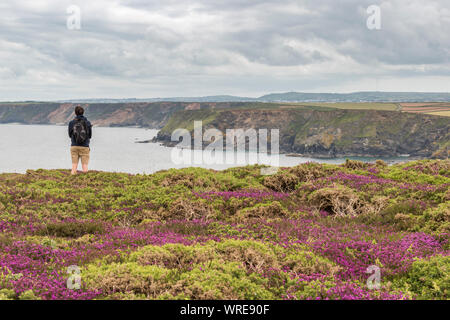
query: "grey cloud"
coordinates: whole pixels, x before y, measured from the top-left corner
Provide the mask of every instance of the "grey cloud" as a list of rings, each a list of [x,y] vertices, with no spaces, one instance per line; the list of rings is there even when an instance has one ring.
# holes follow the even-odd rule
[[[37,89],[28,91],[43,99],[47,93],[39,88],[54,88],[58,78],[65,79],[75,91],[90,96],[99,94],[88,82],[95,79],[116,94],[129,95],[127,87],[139,82],[134,93],[145,97],[159,92],[174,95],[237,93],[258,94],[264,91],[318,90],[335,86],[338,92],[344,82],[358,84],[358,79],[378,76],[395,77],[404,82],[406,77],[450,77],[450,4],[447,0],[419,1],[390,0],[378,2],[382,9],[382,30],[371,31],[366,28],[367,8],[374,0],[247,0],[165,0],[79,1],[53,0],[4,0],[0,5],[0,96],[13,93],[28,97],[19,86],[25,83],[40,83]],[[66,27],[66,8],[73,3],[79,5],[82,10],[82,31],[69,31]],[[61,89],[59,98],[66,98],[68,93]],[[10,89],[16,82],[16,92]],[[172,85],[181,82],[189,85]]]

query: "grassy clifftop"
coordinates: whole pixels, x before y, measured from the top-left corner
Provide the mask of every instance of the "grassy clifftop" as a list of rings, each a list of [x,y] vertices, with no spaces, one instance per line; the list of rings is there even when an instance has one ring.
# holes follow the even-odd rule
[[[343,165],[306,164],[281,170],[273,176],[262,176],[258,166],[235,168],[219,172],[197,168],[163,171],[150,175],[133,175],[116,173],[94,172],[72,176],[68,170],[45,170],[29,171],[25,174],[0,174],[0,299],[296,299],[448,299],[449,289],[450,161],[421,161],[389,166],[380,161],[374,164],[349,161]],[[381,269],[381,286],[377,291],[367,288],[367,268],[374,265]],[[74,265],[80,268],[81,290],[67,289],[67,268]]]
[[[174,114],[158,135],[157,140],[169,143],[173,131],[178,128],[185,128],[192,131],[194,120],[202,120],[204,129],[217,128],[225,134],[226,130],[235,128],[248,129],[253,128],[280,129],[280,150],[287,153],[297,153],[306,155],[335,157],[344,156],[377,156],[381,157],[396,156],[403,154],[422,157],[429,157],[433,156],[447,158],[449,153],[448,144],[450,140],[450,118],[418,114],[409,114],[391,111],[369,110],[342,110],[327,108],[318,110],[306,107],[302,109],[262,109],[182,111]]]

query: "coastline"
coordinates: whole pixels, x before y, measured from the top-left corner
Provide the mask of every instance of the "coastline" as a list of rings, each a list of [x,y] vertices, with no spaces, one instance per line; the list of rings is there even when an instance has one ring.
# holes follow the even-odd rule
[[[389,163],[399,163],[404,161],[409,162],[409,161],[424,160],[431,160],[434,158],[428,157],[415,156],[407,155],[394,155],[390,154],[382,155],[376,155],[361,153],[335,154],[333,157],[328,154],[318,153],[310,153],[306,154],[291,152],[280,150],[279,155],[283,155],[289,158],[309,158],[315,160],[337,160],[341,159],[360,160],[367,162],[374,162],[377,160],[382,160]],[[154,139],[139,141],[134,142],[137,143],[157,143],[161,146],[169,148],[177,147],[176,146],[178,142],[168,141],[165,136],[164,139],[158,138],[158,135],[153,138]],[[204,144],[203,146],[203,150],[208,146]],[[366,161],[366,159],[370,159],[370,161]]]
[[[366,162],[372,162],[378,160],[383,160],[389,163],[398,163],[403,161],[407,162],[419,160],[430,160],[435,158],[430,157],[403,155],[376,155],[361,153],[335,154],[334,156],[330,156],[330,154],[316,153],[311,153],[305,154],[286,151],[280,151],[279,154],[291,158],[310,158],[314,160],[335,160],[348,158],[352,160],[369,159],[371,160]],[[133,129],[156,130],[158,131],[157,135],[151,139],[134,141],[134,143],[138,144],[157,143],[162,146],[170,148],[176,147],[177,142],[167,141],[167,137],[161,138],[158,134],[161,130],[161,128],[152,128],[145,126],[133,125],[135,126],[123,125],[111,125],[107,126],[103,125],[97,125],[93,124],[93,127],[102,128],[116,128]],[[4,123],[0,122],[0,125],[31,126],[54,126],[61,127],[66,126],[69,124],[61,123],[34,123],[8,122]]]

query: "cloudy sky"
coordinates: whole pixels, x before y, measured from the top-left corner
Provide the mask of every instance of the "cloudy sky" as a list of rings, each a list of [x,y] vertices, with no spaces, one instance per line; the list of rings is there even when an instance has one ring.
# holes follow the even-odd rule
[[[267,93],[292,91],[309,92],[400,91],[450,92],[450,0],[440,0],[200,0],[0,0],[0,101],[13,100],[48,100],[78,98],[139,98],[227,94],[256,97]],[[377,5],[381,10],[381,30],[370,30],[367,26],[367,7]],[[77,12],[69,10],[72,5],[80,9],[81,29],[77,30]]]

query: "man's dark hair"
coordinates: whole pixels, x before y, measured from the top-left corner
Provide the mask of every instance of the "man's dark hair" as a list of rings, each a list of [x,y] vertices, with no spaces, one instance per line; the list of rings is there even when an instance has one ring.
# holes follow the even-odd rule
[[[80,116],[84,114],[84,109],[80,106],[76,106],[75,111],[76,116]]]

